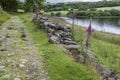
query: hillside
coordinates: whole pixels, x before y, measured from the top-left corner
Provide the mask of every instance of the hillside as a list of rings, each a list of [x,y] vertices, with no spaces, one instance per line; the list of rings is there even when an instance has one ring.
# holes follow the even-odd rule
[[[105,7],[97,8],[97,10],[109,10],[113,9],[120,10],[120,6],[117,6],[113,7]]]

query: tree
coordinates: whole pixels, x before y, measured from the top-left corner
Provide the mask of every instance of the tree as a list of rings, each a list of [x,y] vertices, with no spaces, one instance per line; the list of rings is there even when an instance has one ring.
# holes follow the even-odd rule
[[[40,8],[39,9],[43,8],[43,4],[44,6],[43,2],[46,0],[26,0],[24,7],[24,8],[26,12],[30,12],[31,11],[32,12],[36,10],[36,7]]]
[[[17,0],[0,0],[0,5],[2,6],[3,10],[8,11],[14,12],[18,10],[17,9],[18,4]]]

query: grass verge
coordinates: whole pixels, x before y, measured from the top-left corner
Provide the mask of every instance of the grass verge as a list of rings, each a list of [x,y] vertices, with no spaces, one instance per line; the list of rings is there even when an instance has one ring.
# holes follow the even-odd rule
[[[10,15],[2,10],[1,8],[0,10],[0,25],[6,21],[6,20],[10,18]]]
[[[30,16],[31,18],[32,14],[23,14],[19,15],[19,16],[23,22],[26,26],[26,30],[31,34],[31,37],[36,45],[39,49],[41,55],[43,55],[44,59],[43,61],[45,62],[45,66],[49,74],[50,78],[50,80],[100,80],[99,77],[99,76],[95,70],[95,69],[89,66],[77,63],[67,55],[63,52],[63,51],[58,45],[54,44],[52,44],[48,43],[48,40],[47,35],[44,31],[37,29],[36,25],[34,25],[31,21]]]
[[[120,48],[119,50],[120,46],[120,41],[119,43],[120,39],[120,35],[117,35],[108,33],[104,33],[96,31],[94,32],[93,33],[90,39],[90,45],[89,49],[94,53],[99,61],[100,62],[105,66],[103,67],[111,68],[115,70],[116,72],[120,72],[120,67],[119,69],[120,63]],[[77,40],[81,40],[82,38],[83,42],[83,45],[85,45],[86,37],[86,28],[83,28],[79,26],[76,26],[75,29],[75,33],[74,31],[76,41]],[[86,47],[84,46],[83,46],[84,48]]]

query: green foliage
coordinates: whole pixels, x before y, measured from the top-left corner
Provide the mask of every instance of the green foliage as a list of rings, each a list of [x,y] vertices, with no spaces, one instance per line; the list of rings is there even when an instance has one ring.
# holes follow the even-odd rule
[[[51,14],[51,16],[54,16],[55,15],[52,11]]]
[[[105,11],[101,10],[97,10],[96,12],[96,9],[92,9],[91,11],[91,9],[87,11],[78,11],[76,12],[77,16],[77,18],[84,17],[88,17],[92,16],[94,18],[100,17],[104,17],[109,16],[107,17],[116,16],[120,16],[120,11],[118,10],[113,9],[109,10],[103,10]],[[72,14],[72,12],[69,12],[69,14]]]
[[[44,31],[37,29],[36,25],[32,24],[29,18],[32,16],[28,14],[29,15],[20,15],[20,18],[24,21],[25,19],[26,23],[25,21],[26,28],[29,32],[30,33],[33,40],[36,45],[40,51],[40,55],[43,55],[44,59],[43,61],[45,62],[45,66],[49,74],[50,78],[50,80],[99,80],[99,76],[95,70],[94,72],[94,69],[92,67],[77,63],[62,51],[64,50],[55,44],[50,44],[48,41],[47,35]]]
[[[0,0],[0,5],[2,6],[3,10],[12,12],[16,12],[17,10],[18,3],[17,0]]]
[[[56,16],[60,17],[61,15],[61,13],[59,12],[55,14]]]
[[[26,12],[34,12],[35,11],[37,6],[41,9],[42,8],[43,8],[44,3],[42,3],[46,0],[26,0],[25,5],[24,3],[24,8]]]
[[[98,2],[76,2],[68,3],[70,2],[66,3],[62,3],[52,4],[48,4],[45,6],[45,10],[46,12],[51,11],[57,11],[64,10],[68,10],[72,8],[73,9],[79,9],[81,11],[85,10],[83,11],[85,11],[92,8],[96,8],[107,7],[120,6],[120,1],[100,1]]]

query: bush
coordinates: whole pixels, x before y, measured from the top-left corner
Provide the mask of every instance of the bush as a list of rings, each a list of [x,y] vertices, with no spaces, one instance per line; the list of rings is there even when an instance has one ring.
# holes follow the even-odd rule
[[[60,12],[59,12],[55,14],[55,16],[59,16],[60,18],[61,14]]]
[[[54,16],[56,14],[52,13],[51,12],[51,16]]]

